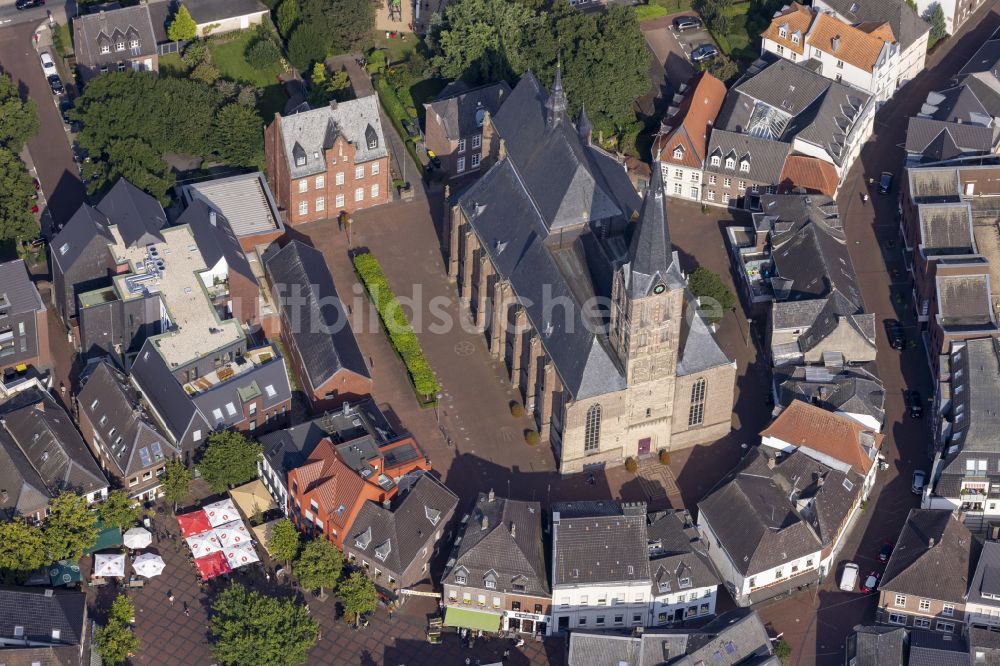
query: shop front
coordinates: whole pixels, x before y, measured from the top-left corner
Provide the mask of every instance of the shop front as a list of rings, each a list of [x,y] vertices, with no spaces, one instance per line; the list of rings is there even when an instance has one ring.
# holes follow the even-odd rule
[[[503,618],[503,629],[509,631],[515,631],[520,633],[535,634],[545,634],[547,625],[550,621],[550,617],[545,615],[515,611],[505,611]]]
[[[492,632],[499,631],[502,619],[502,615],[483,611],[448,606],[446,610],[444,622],[446,626],[475,631]]]

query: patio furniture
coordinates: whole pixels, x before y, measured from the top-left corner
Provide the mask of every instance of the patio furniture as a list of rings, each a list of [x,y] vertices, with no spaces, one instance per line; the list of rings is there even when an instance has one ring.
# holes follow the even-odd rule
[[[146,582],[143,578],[133,577],[128,580],[128,588],[143,588]]]

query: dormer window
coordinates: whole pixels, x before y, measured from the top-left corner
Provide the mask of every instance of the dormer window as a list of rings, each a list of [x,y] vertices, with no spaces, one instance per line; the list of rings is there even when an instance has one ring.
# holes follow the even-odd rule
[[[369,150],[374,150],[378,148],[378,137],[377,133],[371,125],[368,125],[365,130],[366,142]]]
[[[487,578],[485,581],[485,585],[487,589],[496,589],[496,580],[491,578]]]
[[[799,44],[801,40],[800,33],[796,32],[797,33],[793,34],[791,40],[793,44]]]
[[[748,160],[743,160],[740,164],[740,171],[744,173],[748,173],[750,168],[750,165]]]
[[[683,157],[683,149],[681,146],[677,146],[673,152],[673,158],[676,159],[682,159]]]
[[[678,584],[681,589],[686,589],[691,587],[691,579],[686,577],[678,579]]]
[[[123,41],[118,41],[115,46],[116,50],[120,52],[125,50],[125,42]]]
[[[465,572],[456,572],[455,576],[455,580],[456,584],[462,585],[466,584],[467,580]]]
[[[730,157],[726,159],[725,166],[728,169],[733,169],[735,166],[735,160],[731,157]]]
[[[716,167],[720,166],[721,162],[721,158],[719,156],[715,155],[711,157],[711,165]]]
[[[787,38],[787,26],[783,25],[779,27],[779,37],[783,39]]]
[[[305,155],[298,155],[295,162],[297,167],[298,166],[305,166],[307,161]]]
[[[134,50],[139,48],[139,40],[133,38],[130,42],[130,48]]]

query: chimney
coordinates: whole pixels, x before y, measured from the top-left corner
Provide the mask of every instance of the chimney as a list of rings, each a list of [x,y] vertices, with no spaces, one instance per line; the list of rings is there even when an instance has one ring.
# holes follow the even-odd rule
[[[335,110],[338,108],[338,104],[336,99],[331,99],[329,103],[329,106],[331,110]]]
[[[48,598],[53,597],[54,592],[53,589],[49,588],[44,591],[44,596]]]
[[[482,516],[481,525],[481,529],[484,531],[488,529],[489,523],[488,518],[485,514]]]
[[[217,215],[216,211],[212,210],[209,213],[209,220],[212,226],[217,226]]]
[[[774,469],[775,467],[775,459],[771,457],[769,457],[767,461],[767,465],[769,469]]]
[[[350,406],[348,401],[343,402],[343,415],[345,416],[349,415],[350,411]]]
[[[498,161],[504,160],[507,154],[506,145],[504,138],[500,137],[499,141],[498,156]]]
[[[833,37],[831,41],[832,51],[835,52],[838,50],[840,43],[840,39],[839,35],[834,37]]]
[[[935,539],[931,536],[928,541],[928,547],[929,549],[934,547],[935,543]]]
[[[493,502],[495,499],[495,494],[493,489],[491,488],[488,493],[488,502]]]
[[[510,527],[510,533],[512,537],[516,537],[516,524],[512,521],[511,520]]]

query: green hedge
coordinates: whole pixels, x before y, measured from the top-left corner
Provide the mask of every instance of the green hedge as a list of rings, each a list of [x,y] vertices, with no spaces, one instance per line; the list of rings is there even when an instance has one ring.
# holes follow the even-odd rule
[[[353,260],[354,266],[377,310],[391,343],[403,361],[409,373],[416,393],[425,397],[434,397],[440,390],[440,386],[423,353],[415,334],[391,288],[378,262],[371,253],[363,253],[355,256]]]
[[[392,123],[395,128],[400,139],[404,141],[407,149],[423,177],[424,167],[417,153],[416,147],[401,124],[404,119],[412,119],[392,87],[383,75],[373,77],[373,83],[383,108],[389,116]]]

